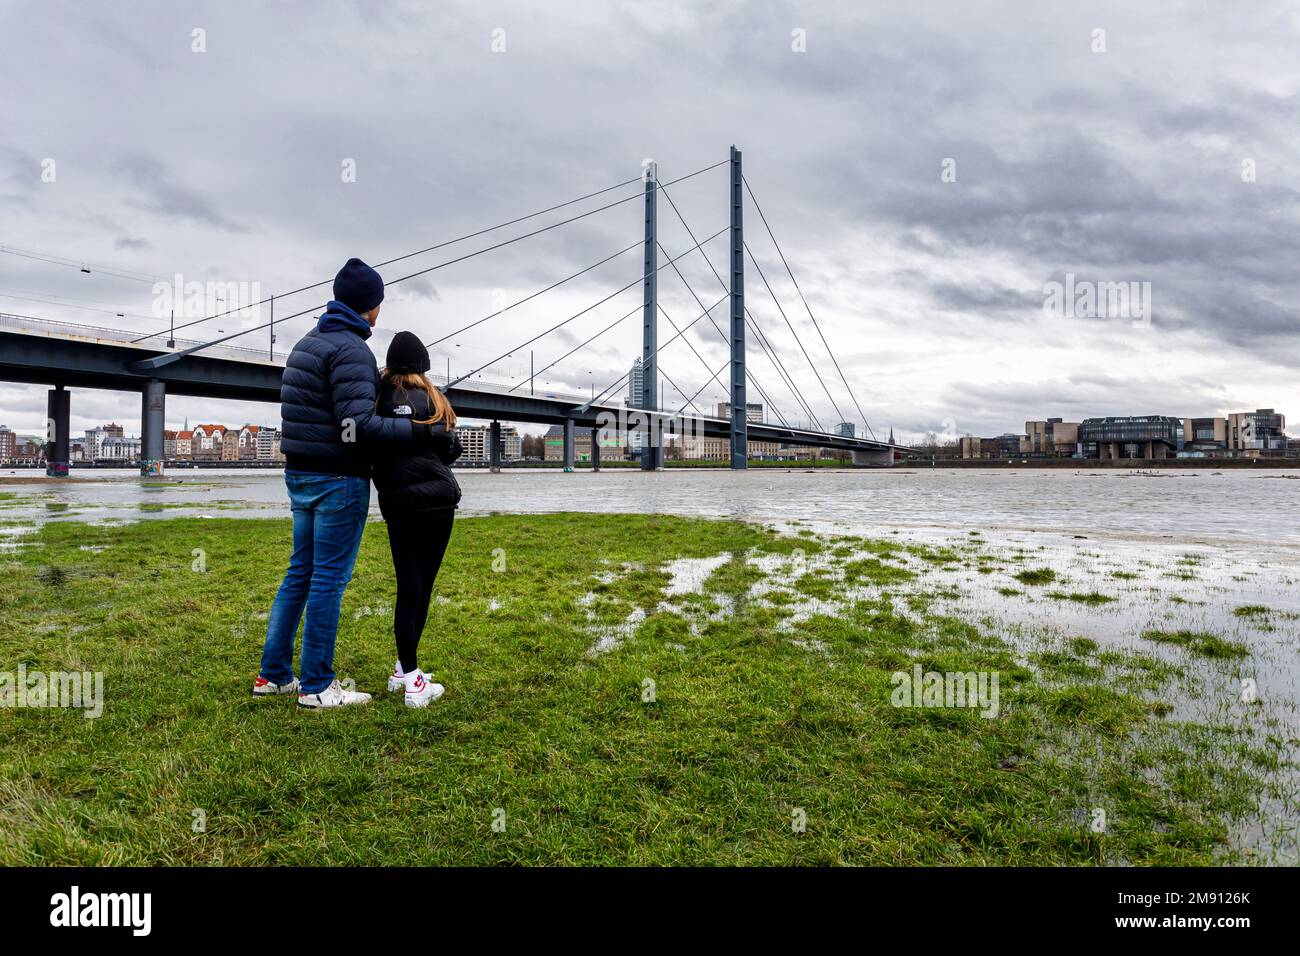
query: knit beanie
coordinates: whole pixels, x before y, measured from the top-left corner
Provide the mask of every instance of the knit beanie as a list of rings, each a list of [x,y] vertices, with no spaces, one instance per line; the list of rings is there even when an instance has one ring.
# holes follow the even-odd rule
[[[378,272],[357,258],[350,258],[336,276],[333,285],[333,298],[360,314],[368,312],[380,304],[384,297],[384,283]]]

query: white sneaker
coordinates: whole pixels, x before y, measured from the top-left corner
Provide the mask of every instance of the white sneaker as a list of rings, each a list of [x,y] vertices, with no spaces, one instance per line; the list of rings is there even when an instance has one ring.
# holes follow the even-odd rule
[[[255,681],[252,691],[253,697],[263,697],[298,693],[300,689],[299,679],[295,678],[285,684],[276,684],[259,675]]]
[[[441,684],[428,681],[422,671],[419,671],[411,688],[405,691],[404,699],[405,705],[409,707],[420,708],[426,707],[430,702],[439,699],[446,689]]]
[[[310,694],[300,693],[297,702],[299,707],[310,709],[325,709],[366,703],[371,700],[371,695],[367,693],[345,690],[341,686],[340,682],[336,679],[325,689],[317,693]]]
[[[400,691],[405,688],[404,673],[399,660],[395,665],[394,671],[388,678],[387,688],[390,693]]]

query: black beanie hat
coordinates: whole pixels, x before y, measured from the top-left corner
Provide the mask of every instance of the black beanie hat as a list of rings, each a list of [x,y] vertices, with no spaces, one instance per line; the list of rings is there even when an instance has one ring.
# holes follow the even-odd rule
[[[387,351],[386,366],[389,372],[397,374],[426,373],[430,368],[430,359],[427,349],[417,336],[408,331],[401,331],[396,334]]]
[[[358,258],[350,258],[336,276],[333,285],[333,298],[359,313],[365,313],[379,305],[384,297],[384,282],[376,271]]]

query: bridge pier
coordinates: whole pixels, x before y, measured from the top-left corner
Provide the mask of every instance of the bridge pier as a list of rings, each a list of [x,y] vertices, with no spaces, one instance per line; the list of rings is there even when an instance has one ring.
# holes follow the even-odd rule
[[[892,467],[894,462],[893,450],[889,448],[870,450],[853,450],[852,459],[854,467]]]
[[[575,427],[573,418],[566,418],[564,424],[563,447],[563,471],[572,473],[574,464],[574,437]]]
[[[491,473],[499,473],[501,466],[501,437],[500,424],[498,420],[493,420],[490,425],[489,434],[489,464]]]
[[[70,443],[70,393],[60,384],[48,392],[47,411],[46,476],[66,477],[69,473]]]
[[[593,472],[600,472],[600,458],[599,429],[594,427],[591,430],[591,451],[590,458]]]
[[[143,477],[163,475],[165,452],[164,440],[165,418],[165,384],[157,379],[152,379],[145,384],[142,394],[141,464],[140,472]]]

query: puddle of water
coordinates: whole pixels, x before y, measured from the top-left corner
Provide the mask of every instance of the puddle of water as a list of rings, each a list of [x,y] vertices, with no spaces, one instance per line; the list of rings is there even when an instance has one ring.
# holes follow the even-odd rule
[[[661,569],[671,577],[668,584],[663,590],[664,595],[670,597],[702,592],[704,583],[713,572],[730,561],[733,556],[728,552],[713,557],[703,558],[681,558],[666,563]]]

